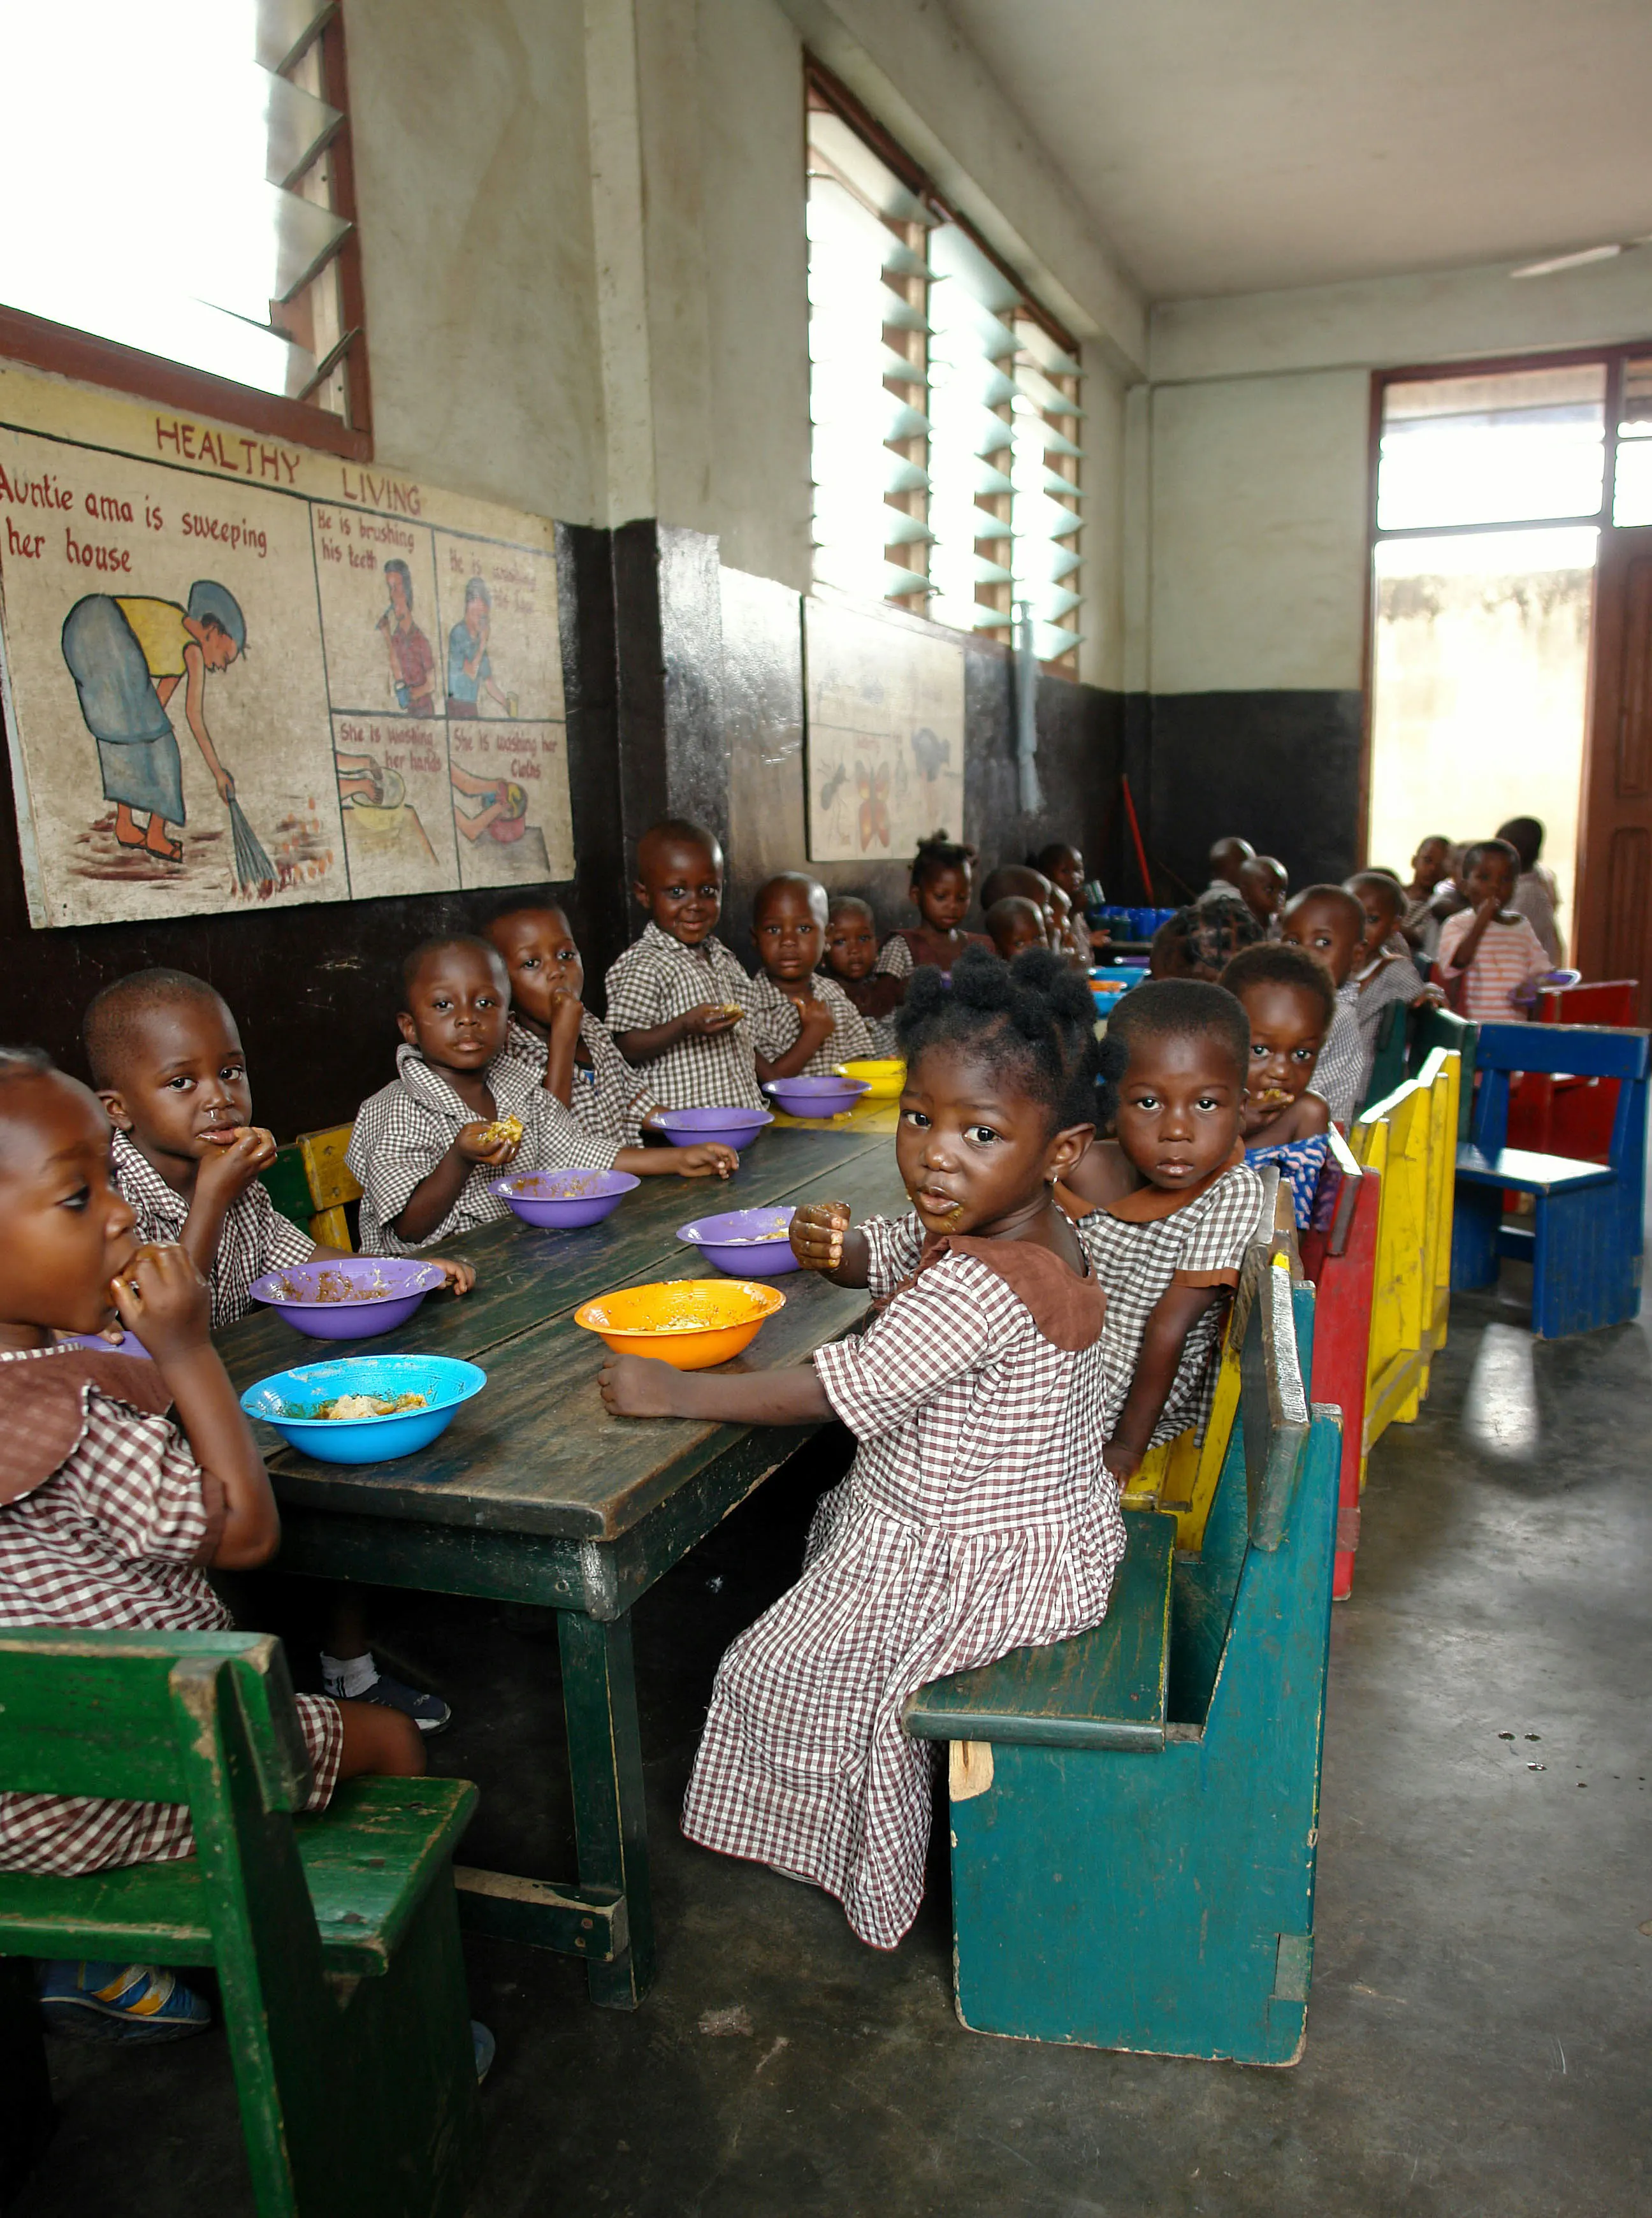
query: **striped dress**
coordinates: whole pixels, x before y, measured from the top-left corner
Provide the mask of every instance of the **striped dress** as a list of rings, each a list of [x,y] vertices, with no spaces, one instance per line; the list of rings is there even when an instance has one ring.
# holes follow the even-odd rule
[[[818,1508],[800,1581],[729,1648],[721,1664],[682,1818],[688,1837],[722,1853],[775,1864],[836,1896],[860,1939],[892,1948],[910,1926],[921,1899],[931,1805],[931,1751],[901,1728],[905,1700],[931,1679],[991,1662],[1017,1646],[1062,1641],[1101,1621],[1125,1544],[1116,1488],[1103,1467],[1102,1294],[1048,1250],[1005,1240],[923,1242],[911,1216],[867,1221],[870,1291],[886,1304],[864,1334],[818,1350],[814,1363],[831,1404],[859,1443],[850,1475]]]

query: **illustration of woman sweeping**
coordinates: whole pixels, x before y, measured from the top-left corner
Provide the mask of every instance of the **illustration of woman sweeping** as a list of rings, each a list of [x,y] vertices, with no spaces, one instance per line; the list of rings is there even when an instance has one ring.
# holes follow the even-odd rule
[[[213,580],[198,580],[190,586],[187,605],[152,597],[90,595],[76,603],[65,619],[60,640],[64,659],[74,680],[84,722],[97,741],[103,798],[114,803],[116,844],[170,864],[183,861],[183,845],[167,828],[186,823],[179,750],[165,708],[181,679],[185,685],[185,718],[231,817],[236,878],[241,890],[272,891],[279,877],[235,799],[235,781],[218,756],[204,714],[207,675],[226,670],[245,650],[245,623],[239,604],[228,590]]]

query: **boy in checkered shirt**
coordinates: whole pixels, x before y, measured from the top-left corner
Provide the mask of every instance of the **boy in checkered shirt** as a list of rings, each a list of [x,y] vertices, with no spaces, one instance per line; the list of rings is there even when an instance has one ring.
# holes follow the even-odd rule
[[[208,1338],[208,1286],[184,1247],[140,1245],[133,1207],[114,1181],[108,1118],[90,1092],[34,1050],[0,1050],[0,1625],[213,1631],[233,1622],[206,1577],[207,1567],[241,1571],[265,1563],[278,1546],[279,1520],[267,1475],[232,1388]],[[0,1869],[72,1874],[189,1856],[195,1849],[188,1806],[5,1790],[0,1793]],[[143,1965],[71,1961],[47,1967],[42,2000],[50,2022],[137,2039],[179,2038],[209,2022],[206,2004],[169,1973]],[[338,1779],[367,1772],[417,1776],[425,1767],[417,1728],[394,1710],[301,1695],[297,1707],[312,1765],[311,1808],[325,1807]],[[103,1335],[119,1324],[141,1337],[151,1360],[56,1336]]]
[[[721,1143],[702,1143],[684,1147],[643,1145],[643,1132],[656,1131],[659,1104],[616,1048],[607,1025],[581,1004],[585,982],[582,957],[560,907],[519,906],[502,913],[487,926],[486,936],[505,964],[512,997],[503,1052],[529,1072],[545,1092],[554,1149],[566,1165],[615,1169],[637,1176],[672,1174],[687,1178],[727,1177],[739,1167],[739,1154]]]
[[[629,1063],[645,1071],[651,1091],[670,1109],[720,1106],[766,1107],[758,1083],[746,1005],[751,982],[742,966],[715,935],[721,912],[724,858],[712,834],[686,819],[668,818],[653,827],[639,842],[634,895],[650,917],[640,937],[611,967],[606,978],[607,1021],[619,1050]]]
[[[749,982],[747,1007],[758,1075],[763,1081],[801,1075],[826,1075],[845,1061],[869,1056],[874,1051],[871,1032],[863,1017],[835,980],[819,972],[829,914],[825,887],[804,873],[787,870],[770,878],[759,889],[753,903],[752,936],[762,967]]]
[[[157,969],[133,974],[105,988],[88,1005],[82,1038],[96,1089],[114,1126],[114,1174],[145,1242],[177,1242],[209,1284],[213,1330],[232,1325],[252,1307],[251,1285],[262,1274],[331,1255],[276,1211],[257,1174],[276,1155],[272,1133],[254,1126],[247,1064],[233,1014],[206,981],[176,970]],[[329,1692],[403,1708],[428,1732],[448,1723],[448,1706],[437,1696],[378,1670],[353,1589],[331,1588],[321,1672]],[[452,1291],[463,1294],[474,1282],[472,1267],[455,1259],[438,1261]]]

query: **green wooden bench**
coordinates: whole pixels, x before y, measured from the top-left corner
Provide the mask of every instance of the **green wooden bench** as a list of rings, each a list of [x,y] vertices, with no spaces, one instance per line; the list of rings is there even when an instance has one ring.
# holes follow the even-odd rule
[[[257,2211],[268,2218],[461,2218],[479,2166],[480,2113],[451,1863],[478,1797],[467,1781],[368,1778],[344,1782],[326,1813],[295,1817],[309,1789],[309,1765],[279,1641],[251,1633],[0,1632],[0,1784],[10,1789],[189,1803],[199,1853],[189,1858],[68,1877],[0,1872],[0,1947],[6,1957],[90,1958],[213,1967],[217,1973]],[[18,2009],[31,2001],[15,1963],[5,1965],[0,2053],[22,2060],[32,2086],[44,2085],[36,2010],[31,2054],[20,2036]]]
[[[1241,1351],[1241,1401],[1199,1558],[1173,1557],[1174,1521],[1159,1512],[1129,1515],[1129,1547],[1104,1624],[1073,1641],[1015,1654],[917,1691],[904,1713],[910,1734],[949,1742],[956,2010],[967,2028],[999,2035],[1144,2052],[1288,2065],[1302,2053],[1311,1961],[1318,1797],[1340,1442],[1340,1412],[1308,1403],[1302,1381],[1310,1370],[1313,1291],[1259,1241],[1248,1255],[1233,1322]]]

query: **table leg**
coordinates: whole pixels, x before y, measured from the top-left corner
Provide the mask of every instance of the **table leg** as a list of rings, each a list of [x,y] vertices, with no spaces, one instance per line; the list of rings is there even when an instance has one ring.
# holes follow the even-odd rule
[[[592,2002],[618,2009],[635,2009],[653,1980],[654,1949],[642,1769],[629,1614],[603,1624],[579,1612],[563,1610],[558,1615],[566,1721],[581,1885],[618,1888],[626,1899],[630,1947],[611,1962],[588,1964]]]

